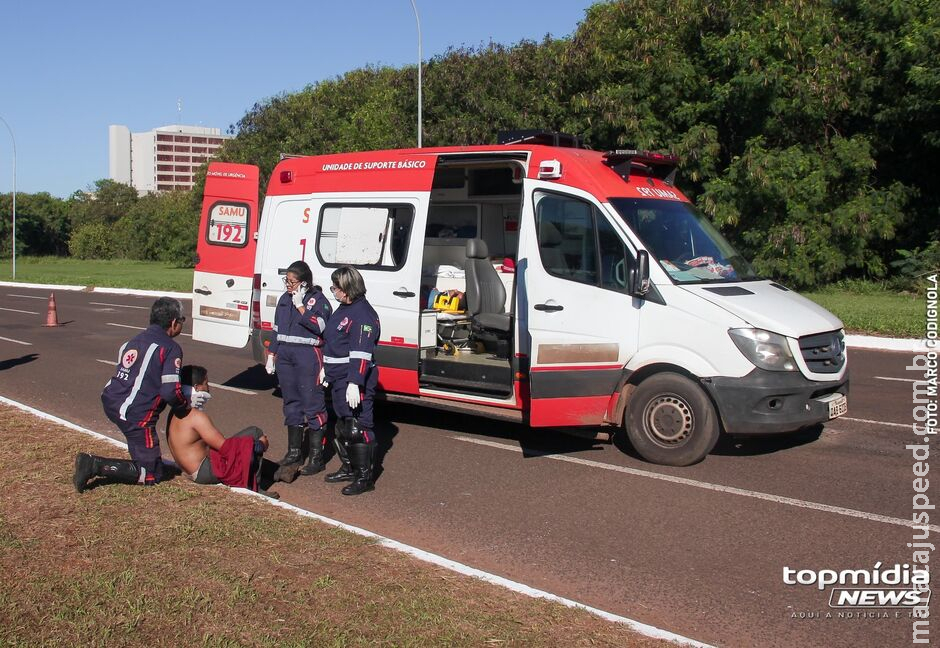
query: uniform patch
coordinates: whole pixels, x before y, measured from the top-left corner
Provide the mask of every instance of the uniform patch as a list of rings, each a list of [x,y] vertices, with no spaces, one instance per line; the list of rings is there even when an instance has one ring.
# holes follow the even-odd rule
[[[307,308],[310,308],[314,306],[316,302],[316,298],[311,297],[307,302]]]
[[[181,367],[181,358],[176,358],[175,361],[175,365],[176,369],[180,369]]]
[[[344,317],[343,319],[337,327],[337,330],[340,330],[347,326],[349,322],[349,318],[348,317]]]
[[[367,337],[371,337],[372,327],[369,325],[363,325],[361,329],[362,331]]]
[[[130,369],[136,361],[138,357],[138,351],[133,349],[125,353],[122,359],[122,364],[125,369]]]

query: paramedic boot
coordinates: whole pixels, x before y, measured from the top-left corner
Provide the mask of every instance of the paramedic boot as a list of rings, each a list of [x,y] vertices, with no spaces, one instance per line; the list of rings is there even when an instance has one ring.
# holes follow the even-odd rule
[[[279,462],[280,466],[276,471],[273,477],[274,481],[281,481],[289,484],[295,480],[302,465],[303,457],[303,443],[305,434],[305,430],[304,426],[296,426],[292,425],[288,427],[288,451],[284,458]]]
[[[325,437],[325,432],[323,428],[315,429],[308,428],[309,449],[308,458],[308,463],[300,469],[299,474],[306,476],[316,474],[324,470],[325,466],[323,458],[323,454]]]
[[[303,425],[287,425],[288,449],[286,455],[277,464],[284,466],[302,462],[302,457],[304,434],[305,429]]]
[[[104,458],[80,452],[76,457],[73,478],[73,484],[79,493],[83,492],[87,487],[89,480],[93,477],[99,476],[107,478],[111,482],[130,484],[140,483],[140,470],[133,461],[125,460]]]
[[[355,471],[355,480],[350,484],[344,487],[341,491],[343,495],[357,495],[374,489],[373,476],[373,468],[372,464],[373,460],[375,444],[373,443],[367,444],[359,443],[352,445],[349,449],[349,454],[352,465]]]
[[[341,461],[341,466],[339,470],[335,472],[326,475],[324,481],[328,483],[334,483],[350,481],[354,481],[355,475],[351,465],[346,447],[343,442],[339,441],[338,439],[334,439],[334,444]]]

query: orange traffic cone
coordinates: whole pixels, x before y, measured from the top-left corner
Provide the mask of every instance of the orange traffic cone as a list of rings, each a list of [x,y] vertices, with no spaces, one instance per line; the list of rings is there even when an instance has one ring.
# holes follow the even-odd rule
[[[57,327],[61,325],[58,322],[54,293],[50,293],[48,304],[47,316],[46,320],[45,327]]]

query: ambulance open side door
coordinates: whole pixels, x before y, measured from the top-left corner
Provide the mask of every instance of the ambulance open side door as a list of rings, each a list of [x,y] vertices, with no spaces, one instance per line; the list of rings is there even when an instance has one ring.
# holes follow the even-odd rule
[[[249,342],[251,317],[250,309],[259,218],[258,205],[259,173],[257,166],[229,163],[211,163],[208,168],[197,242],[197,261],[194,274],[192,319],[194,340],[243,349]]]
[[[630,282],[636,263],[618,228],[592,196],[571,186],[560,188],[545,182],[525,180],[525,202],[521,221],[519,277],[522,297],[519,308],[525,319],[520,335],[530,362],[530,424],[534,427],[601,425],[612,395],[622,375],[625,364],[637,351],[641,300],[630,295]]]

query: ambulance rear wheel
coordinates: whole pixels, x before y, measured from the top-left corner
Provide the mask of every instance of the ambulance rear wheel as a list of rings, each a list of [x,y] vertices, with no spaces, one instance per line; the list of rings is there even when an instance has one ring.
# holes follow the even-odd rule
[[[714,407],[702,388],[687,377],[674,373],[659,373],[645,380],[634,391],[625,414],[625,428],[627,436],[636,451],[646,460],[660,465],[685,466],[696,463],[705,458],[717,443],[720,427]]]

